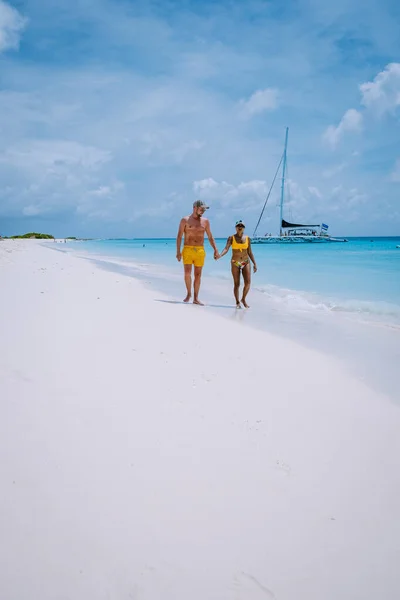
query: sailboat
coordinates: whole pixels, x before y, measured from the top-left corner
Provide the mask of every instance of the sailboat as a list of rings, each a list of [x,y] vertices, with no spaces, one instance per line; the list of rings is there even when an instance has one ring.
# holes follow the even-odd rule
[[[334,238],[327,234],[328,225],[324,223],[316,224],[308,224],[290,223],[283,218],[283,212],[285,192],[285,180],[287,168],[287,152],[289,127],[286,129],[284,150],[275,173],[272,183],[255,228],[252,239],[252,244],[289,243],[313,243],[336,242],[347,242],[347,240],[342,238]],[[275,236],[267,233],[263,236],[258,236],[257,231],[261,221],[275,182],[281,167],[282,164],[282,174],[280,200],[279,223],[279,235]]]

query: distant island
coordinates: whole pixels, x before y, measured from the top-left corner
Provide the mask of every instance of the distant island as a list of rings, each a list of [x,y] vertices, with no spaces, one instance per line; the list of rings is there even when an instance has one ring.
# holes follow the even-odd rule
[[[50,234],[38,233],[34,232],[31,232],[21,235],[8,236],[10,237],[7,239],[54,239],[54,236]]]
[[[74,236],[70,236],[59,238],[55,238],[55,236],[51,234],[42,233],[34,232],[30,232],[20,235],[4,236],[0,235],[0,239],[38,239],[51,240],[58,241],[56,240],[67,241],[89,241],[94,238],[81,238]]]

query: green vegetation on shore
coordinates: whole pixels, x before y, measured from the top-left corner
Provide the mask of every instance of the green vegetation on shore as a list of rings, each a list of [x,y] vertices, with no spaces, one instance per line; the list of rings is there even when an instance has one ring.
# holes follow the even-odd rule
[[[55,239],[54,235],[34,232],[30,232],[22,235],[4,236],[0,235],[0,239]],[[87,241],[92,238],[79,238],[75,236],[69,236],[61,239],[73,241]]]
[[[9,240],[10,239],[54,239],[54,236],[50,234],[38,233],[34,232],[30,232],[22,235],[18,235],[10,236]]]

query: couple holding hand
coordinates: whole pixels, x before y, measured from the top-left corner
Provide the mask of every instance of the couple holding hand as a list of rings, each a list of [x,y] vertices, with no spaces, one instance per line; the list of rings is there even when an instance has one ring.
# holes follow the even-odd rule
[[[237,308],[241,308],[241,303],[245,308],[249,308],[246,298],[250,288],[251,278],[251,271],[250,260],[253,264],[254,274],[257,269],[251,246],[251,241],[249,237],[244,235],[245,224],[241,220],[236,223],[236,233],[228,238],[226,245],[223,251],[219,253],[210,229],[210,222],[202,216],[209,207],[201,200],[196,200],[193,205],[193,210],[192,214],[181,219],[177,237],[177,252],[176,257],[179,262],[183,259],[184,271],[184,276],[187,292],[184,302],[189,302],[192,294],[192,267],[194,267],[193,304],[203,305],[199,298],[202,269],[205,260],[204,237],[206,233],[214,252],[214,260],[222,258],[232,247],[231,271],[234,283],[234,295]],[[244,281],[244,285],[241,299],[239,299],[240,281],[241,273]],[[184,239],[184,245],[181,253],[181,247],[182,236]]]

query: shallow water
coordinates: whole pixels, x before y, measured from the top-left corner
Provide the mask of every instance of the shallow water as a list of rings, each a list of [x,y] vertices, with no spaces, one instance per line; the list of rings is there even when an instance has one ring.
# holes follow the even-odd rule
[[[355,238],[346,243],[276,245],[254,245],[253,250],[258,266],[258,272],[253,278],[253,287],[270,298],[290,306],[295,310],[340,311],[373,317],[386,322],[400,325],[400,249],[395,247],[400,243],[400,238]],[[144,269],[155,270],[158,266],[161,274],[168,276],[177,272],[178,265],[175,258],[175,239],[144,240],[108,240],[79,243],[80,248],[93,254],[126,260]],[[204,274],[217,279],[230,279],[228,256],[216,262],[212,259],[212,251],[208,246],[208,257],[204,270]],[[216,240],[220,250],[224,246],[225,240]]]
[[[400,362],[400,249],[395,248],[400,242],[400,238],[352,239],[346,244],[256,245],[253,249],[259,270],[253,277],[249,300],[251,311],[239,310],[234,308],[228,256],[216,262],[209,247],[202,285],[202,298],[207,304],[207,310],[217,311],[224,317],[295,340],[300,343],[331,355],[342,362],[344,368],[399,402],[397,367]],[[155,300],[163,301],[162,294],[157,297],[157,290],[166,294],[174,301],[180,302],[184,294],[181,265],[176,261],[175,239],[147,240],[109,240],[66,244],[68,249],[96,260],[102,267],[140,278],[154,290]],[[223,248],[225,240],[216,240],[219,250]],[[196,310],[197,306],[186,309]]]

